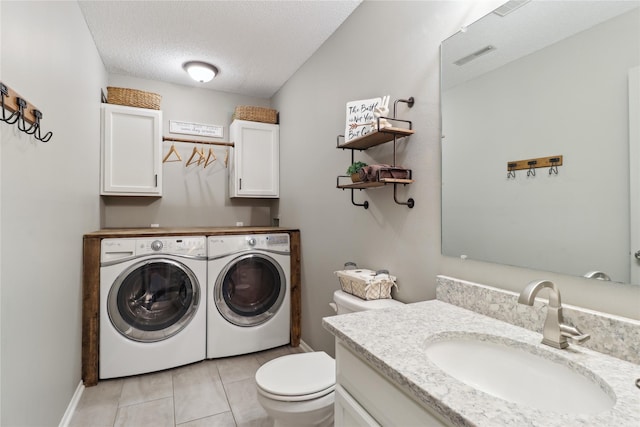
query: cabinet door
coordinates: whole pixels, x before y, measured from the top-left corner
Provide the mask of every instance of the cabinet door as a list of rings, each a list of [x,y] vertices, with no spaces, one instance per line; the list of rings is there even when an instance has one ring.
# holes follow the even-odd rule
[[[365,410],[344,388],[337,384],[335,391],[335,416],[334,421],[335,427],[380,427],[380,424],[372,417]]]
[[[161,111],[108,104],[102,104],[102,148],[101,171],[102,178],[101,195],[111,195],[162,196],[161,157]]]
[[[345,405],[345,392],[340,398],[342,407],[348,408],[348,414],[341,410],[348,418],[359,420],[353,425],[370,425],[374,422],[384,426],[418,426],[441,427],[453,426],[453,424],[425,408],[379,372],[344,345],[340,340],[336,339],[336,375],[337,383],[355,403],[351,405]],[[341,426],[338,422],[339,417],[336,413],[336,427]],[[360,414],[361,418],[357,418],[356,414]],[[370,416],[374,421],[369,421]]]
[[[233,156],[229,171],[230,197],[244,197],[275,198],[279,197],[279,125],[247,121],[235,120],[230,127],[230,138],[234,143]]]

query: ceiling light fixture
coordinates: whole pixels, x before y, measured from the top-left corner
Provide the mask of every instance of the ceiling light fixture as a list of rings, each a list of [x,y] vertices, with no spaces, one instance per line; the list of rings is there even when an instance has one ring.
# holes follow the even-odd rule
[[[214,66],[208,63],[199,61],[190,61],[183,64],[183,68],[189,75],[193,80],[203,83],[211,81],[218,73],[218,69]]]

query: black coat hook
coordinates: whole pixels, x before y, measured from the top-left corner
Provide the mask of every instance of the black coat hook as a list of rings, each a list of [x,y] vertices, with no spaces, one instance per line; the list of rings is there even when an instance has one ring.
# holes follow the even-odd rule
[[[42,142],[46,143],[47,142],[51,139],[52,135],[51,131],[47,132],[44,136],[45,137],[41,136],[41,131],[40,120],[42,117],[42,113],[38,110],[33,110],[33,113],[35,117],[35,121],[36,131],[34,135],[34,137]]]
[[[0,82],[0,101],[2,109],[2,117],[0,117],[0,120],[9,124],[15,124],[20,117],[19,111],[14,111],[8,118],[6,114],[7,108],[5,104],[5,97],[8,97],[9,95],[8,87]]]
[[[557,176],[558,172],[558,167],[557,163],[559,162],[559,158],[553,158],[549,159],[551,166],[549,170],[549,175],[556,174]]]
[[[25,120],[24,115],[25,117],[24,110],[27,106],[27,102],[21,98],[17,98],[18,108],[20,115],[20,119],[18,122],[18,129],[23,132],[30,135],[35,133],[38,126],[35,121],[28,129],[26,126],[27,122]]]
[[[534,167],[537,163],[537,161],[535,160],[528,162],[529,168],[527,172],[527,176],[536,176],[536,172]]]

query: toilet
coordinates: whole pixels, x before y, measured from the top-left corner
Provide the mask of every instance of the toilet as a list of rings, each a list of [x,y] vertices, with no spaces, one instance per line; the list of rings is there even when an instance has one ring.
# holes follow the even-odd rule
[[[326,353],[319,351],[294,354],[279,357],[266,363],[258,369],[255,376],[259,402],[274,422],[274,427],[327,427],[333,425],[334,413],[334,391],[336,380],[335,360]],[[338,314],[401,306],[401,302],[391,299],[364,300],[339,290],[334,292],[334,301],[331,305]]]

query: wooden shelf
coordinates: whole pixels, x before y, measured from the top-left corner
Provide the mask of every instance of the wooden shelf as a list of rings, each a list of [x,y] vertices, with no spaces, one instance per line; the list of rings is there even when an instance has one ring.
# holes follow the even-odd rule
[[[355,164],[354,150],[363,150],[389,142],[393,142],[393,164],[379,169],[376,173],[377,181],[355,182],[345,181],[349,183],[343,184],[340,183],[341,178],[351,179],[349,175],[341,175],[337,177],[336,186],[339,189],[350,189],[352,205],[368,209],[370,202],[357,203],[354,199],[354,190],[358,190],[379,188],[389,184],[393,185],[394,201],[395,203],[413,208],[415,203],[411,197],[404,202],[398,200],[396,191],[399,184],[404,185],[413,183],[411,170],[396,167],[396,146],[399,139],[412,135],[416,132],[412,128],[411,121],[396,118],[396,103],[401,102],[406,103],[410,109],[414,104],[414,97],[407,99],[399,99],[394,102],[393,113],[393,117],[378,117],[376,128],[380,127],[382,119],[401,122],[404,122],[408,128],[404,128],[392,126],[372,131],[365,135],[340,144],[340,140],[345,138],[344,135],[337,135],[337,148],[351,150],[351,164]],[[396,178],[380,178],[380,172],[384,170],[390,172],[394,169],[406,170],[409,174],[395,175],[408,177],[404,179]],[[393,176],[391,172],[386,174]]]
[[[388,127],[379,131],[375,131],[363,136],[342,144],[338,145],[338,148],[364,150],[368,148],[389,142],[394,140],[394,137],[404,137],[409,136],[415,133],[415,131],[411,129],[392,127]]]
[[[383,186],[387,184],[410,184],[414,182],[414,180],[410,179],[383,178],[378,181],[360,182],[349,184],[341,184],[337,186],[337,188],[346,189],[361,189],[378,188]]]

